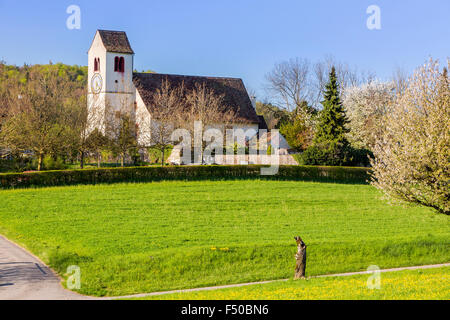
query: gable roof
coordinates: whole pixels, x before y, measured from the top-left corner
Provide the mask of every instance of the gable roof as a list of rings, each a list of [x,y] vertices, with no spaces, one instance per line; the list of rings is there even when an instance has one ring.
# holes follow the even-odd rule
[[[153,103],[153,93],[158,88],[160,88],[163,81],[168,80],[172,86],[180,86],[183,82],[186,91],[194,89],[196,84],[204,84],[218,95],[224,95],[224,105],[233,109],[237,116],[236,122],[260,123],[242,80],[237,78],[225,78],[213,77],[191,76],[150,73],[133,73],[133,82],[150,113]]]
[[[107,52],[123,53],[128,54],[135,54],[131,47],[127,36],[125,32],[121,31],[98,30],[102,41],[105,47]]]
[[[263,115],[258,115],[257,118],[258,116],[259,124],[259,129],[263,129],[268,130],[268,126]]]

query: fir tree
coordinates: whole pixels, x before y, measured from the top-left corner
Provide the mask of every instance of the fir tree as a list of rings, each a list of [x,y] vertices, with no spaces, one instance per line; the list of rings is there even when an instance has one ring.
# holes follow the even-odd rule
[[[324,95],[324,100],[322,101],[323,109],[320,113],[313,143],[302,155],[303,164],[312,165],[329,165],[333,166],[350,165],[356,165],[359,160],[355,156],[355,151],[350,145],[345,135],[350,131],[345,126],[349,122],[346,116],[345,110],[340,100],[338,83],[335,68],[333,67],[330,73],[330,77]]]
[[[314,141],[315,144],[324,144],[336,146],[336,145],[347,146],[348,142],[345,135],[350,131],[346,127],[348,120],[346,116],[344,108],[340,100],[339,91],[335,67],[333,67],[330,73],[330,77],[324,95],[324,101],[321,102],[323,109],[320,113],[316,135]]]

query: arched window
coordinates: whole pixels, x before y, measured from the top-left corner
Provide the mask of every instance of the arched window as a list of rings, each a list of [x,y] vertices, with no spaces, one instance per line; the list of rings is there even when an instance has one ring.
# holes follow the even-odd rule
[[[120,71],[119,70],[119,57],[115,57],[114,70],[116,72]]]
[[[124,59],[123,57],[120,57],[119,62],[119,72],[125,72],[125,68]]]
[[[99,70],[99,58],[95,58],[94,61],[94,72],[100,71]]]
[[[125,64],[124,57],[115,57],[115,62],[114,71],[119,72],[124,72],[125,70]]]

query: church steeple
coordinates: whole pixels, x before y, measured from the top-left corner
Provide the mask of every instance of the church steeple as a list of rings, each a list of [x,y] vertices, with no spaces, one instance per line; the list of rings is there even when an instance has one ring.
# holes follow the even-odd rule
[[[89,78],[88,89],[88,103],[91,111],[101,115],[99,123],[96,127],[101,127],[104,132],[105,122],[119,112],[122,113],[128,113],[132,112],[135,99],[136,90],[133,84],[133,67],[134,53],[125,32],[117,31],[97,30],[96,34],[88,53],[88,74]]]

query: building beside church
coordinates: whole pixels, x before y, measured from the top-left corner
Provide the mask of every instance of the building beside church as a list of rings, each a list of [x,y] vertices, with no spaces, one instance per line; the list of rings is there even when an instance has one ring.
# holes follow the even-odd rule
[[[254,103],[249,96],[242,80],[237,78],[191,76],[154,73],[140,73],[134,72],[134,52],[130,44],[126,33],[122,31],[97,30],[88,53],[88,106],[90,114],[95,114],[95,121],[91,125],[105,132],[108,118],[121,113],[129,113],[136,123],[136,132],[139,145],[149,145],[148,136],[142,133],[149,128],[151,124],[152,97],[155,90],[161,86],[163,81],[167,79],[173,87],[182,83],[187,90],[194,88],[196,84],[204,84],[219,95],[223,95],[224,104],[233,110],[236,114],[236,121],[230,126],[234,129],[254,130],[255,133],[266,128],[264,119],[256,114]]]

